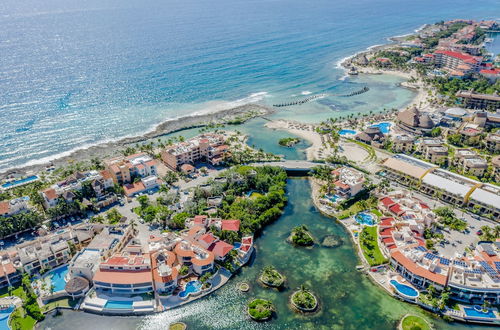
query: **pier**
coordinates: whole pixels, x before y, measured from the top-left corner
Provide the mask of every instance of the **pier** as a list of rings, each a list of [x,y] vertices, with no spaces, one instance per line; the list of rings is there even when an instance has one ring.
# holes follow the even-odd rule
[[[321,98],[327,96],[327,94],[321,94],[317,95],[314,95],[304,99],[290,102],[286,103],[277,104],[273,104],[274,107],[285,107],[289,106],[300,105],[311,101],[315,99]]]

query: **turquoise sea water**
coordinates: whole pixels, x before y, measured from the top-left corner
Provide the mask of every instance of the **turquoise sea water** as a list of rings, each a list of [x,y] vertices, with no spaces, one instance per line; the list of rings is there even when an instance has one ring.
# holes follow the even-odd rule
[[[438,330],[467,328],[460,323],[448,324],[415,306],[400,301],[391,297],[383,290],[374,284],[363,274],[355,270],[359,261],[349,235],[341,224],[321,215],[312,204],[310,197],[310,187],[308,181],[303,179],[289,179],[287,187],[287,195],[289,202],[280,218],[265,229],[261,237],[256,240],[256,257],[224,286],[208,296],[176,309],[145,317],[105,317],[81,312],[63,311],[63,315],[55,317],[49,316],[40,325],[41,329],[61,330],[65,329],[152,330],[168,329],[168,324],[179,321],[185,322],[189,329],[319,329],[323,330],[338,329],[362,330],[367,329],[385,330],[394,329],[402,316],[408,313],[422,316],[434,324]],[[344,244],[334,248],[321,247],[318,243],[313,249],[296,248],[285,242],[293,227],[304,224],[319,243],[327,235],[333,235]],[[317,314],[307,316],[297,314],[290,309],[289,299],[294,290],[304,284],[317,295],[321,306]],[[272,321],[264,323],[251,322],[245,313],[246,303],[255,298],[271,299],[276,307],[277,315]],[[266,265],[273,265],[287,277],[286,287],[282,292],[260,286],[257,281],[260,272]],[[248,293],[243,293],[238,290],[238,283],[244,281],[252,287]],[[489,327],[480,327],[485,330]]]
[[[418,1],[384,0],[380,1],[360,0],[356,1],[322,0],[313,2],[294,0],[221,0],[217,1],[129,0],[89,0],[85,1],[69,0],[4,0],[0,5],[0,110],[2,122],[0,134],[0,170],[45,159],[104,141],[143,133],[166,119],[255,101],[270,104],[304,97],[310,93],[342,94],[368,85],[371,91],[354,98],[340,98],[332,96],[281,112],[276,116],[315,122],[339,112],[361,112],[404,105],[411,99],[412,93],[397,87],[398,78],[377,76],[340,79],[344,73],[336,67],[338,60],[372,45],[384,43],[387,37],[408,33],[428,22],[459,17],[482,18],[498,18],[500,6],[497,0],[471,1],[466,0]]]

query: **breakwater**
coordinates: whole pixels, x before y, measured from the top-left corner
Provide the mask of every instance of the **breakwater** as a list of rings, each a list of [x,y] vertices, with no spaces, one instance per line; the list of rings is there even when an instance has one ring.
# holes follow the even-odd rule
[[[313,100],[327,96],[327,94],[317,94],[319,95],[314,95],[304,99],[293,101],[285,103],[277,104],[273,104],[274,107],[285,107],[289,106],[300,105],[309,102]]]

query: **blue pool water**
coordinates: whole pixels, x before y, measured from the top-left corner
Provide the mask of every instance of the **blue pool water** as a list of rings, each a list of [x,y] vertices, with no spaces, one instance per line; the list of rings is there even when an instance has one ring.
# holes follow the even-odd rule
[[[10,328],[8,324],[10,314],[14,311],[15,308],[12,306],[8,308],[3,310],[0,310],[0,330],[9,330]]]
[[[465,306],[464,311],[467,316],[474,317],[493,318],[495,318],[495,315],[493,311],[489,309],[488,310],[487,312],[479,311],[472,307],[466,307]]]
[[[389,128],[390,130],[391,123],[386,122],[376,124],[371,126],[374,127],[379,127],[381,132],[385,134],[389,133]]]
[[[239,249],[241,247],[241,243],[239,242],[235,242],[234,244],[234,248],[237,249]]]
[[[374,225],[375,221],[374,222],[374,217],[370,214],[362,212],[359,212],[355,217],[356,222],[363,225]]]
[[[390,282],[392,286],[396,288],[396,290],[406,296],[414,298],[418,296],[420,294],[415,289],[407,285],[402,284],[395,280],[391,280]]]
[[[335,195],[325,195],[326,198],[333,202],[336,202],[340,197],[341,196]]]
[[[9,182],[2,185],[2,188],[6,189],[14,187],[20,185],[28,183],[34,181],[38,179],[38,176],[34,175],[32,176],[26,177],[26,178]]]
[[[191,281],[186,284],[185,289],[181,292],[179,294],[180,297],[187,297],[190,293],[194,293],[200,291],[202,286],[201,282],[197,281]]]
[[[133,301],[110,301],[108,300],[105,305],[105,308],[114,309],[132,309],[133,307]]]
[[[343,129],[339,131],[339,134],[343,136],[347,135],[351,135],[356,134],[356,131],[347,129]]]
[[[51,281],[54,286],[54,292],[56,292],[64,290],[66,283],[64,279],[66,275],[68,272],[68,266],[66,265],[61,267],[60,267],[52,271],[48,272],[46,276],[51,276]]]

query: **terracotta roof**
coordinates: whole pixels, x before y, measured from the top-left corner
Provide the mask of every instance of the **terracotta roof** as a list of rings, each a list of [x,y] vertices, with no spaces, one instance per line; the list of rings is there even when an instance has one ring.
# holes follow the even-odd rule
[[[50,189],[43,190],[43,192],[47,199],[51,200],[56,199],[58,197],[56,192],[55,189],[49,188]]]
[[[339,180],[338,180],[333,184],[336,184],[334,185],[343,189],[348,189],[349,187],[350,186],[346,184]]]
[[[213,252],[217,257],[221,258],[226,256],[233,248],[233,246],[223,241],[219,241],[213,244],[209,247],[209,251]]]
[[[187,235],[189,238],[193,238],[202,230],[204,230],[204,227],[200,225],[196,225],[189,229]]]
[[[389,197],[385,197],[380,200],[380,202],[386,207],[388,207],[396,203]]]
[[[244,237],[242,240],[242,244],[252,244],[253,239],[251,238],[253,237]]]
[[[446,285],[447,280],[447,276],[439,274],[434,273],[424,268],[419,266],[405,256],[399,251],[391,251],[391,257],[404,267],[410,272],[421,277],[423,277],[433,282],[437,283],[441,285]]]
[[[178,275],[178,271],[177,268],[173,267],[176,258],[174,253],[170,251],[165,250],[160,252],[155,253],[152,257],[152,270],[153,278],[155,282],[159,282],[166,283],[171,281],[177,279]],[[165,276],[161,276],[158,270],[159,262],[158,264],[157,257],[162,254],[165,258],[165,264],[171,268],[171,273]]]
[[[392,228],[386,228],[388,229],[383,229],[385,230],[380,231],[379,236],[390,236],[392,235],[392,231],[395,229]]]
[[[240,220],[223,220],[221,221],[222,225],[222,230],[237,231],[239,230],[240,224]]]
[[[183,246],[182,242],[179,242],[176,246],[174,250],[174,252],[178,255],[182,257],[193,257],[194,253],[191,248],[190,244],[188,244],[189,248],[190,249],[183,249],[182,246]]]
[[[138,182],[136,183],[123,185],[123,190],[124,188],[125,195],[130,196],[139,192],[141,192],[145,190],[146,189],[143,183],[142,182]]]
[[[104,170],[99,172],[101,173],[100,174],[103,178],[103,179],[107,180],[112,179],[112,177],[110,173],[108,172],[110,171]]]
[[[463,53],[446,50],[439,50],[434,53],[436,54],[440,54],[456,58],[469,63],[478,63],[479,61],[474,57],[470,55]]]
[[[180,168],[181,170],[186,172],[191,171],[192,171],[196,168],[190,164],[184,164],[180,166]]]
[[[207,216],[205,215],[198,215],[194,217],[194,224],[204,224],[204,223],[207,218]]]
[[[396,204],[392,206],[389,209],[391,212],[397,215],[401,213],[402,211],[402,210],[399,204]]]
[[[191,261],[193,264],[202,267],[200,266],[205,266],[214,262],[215,258],[214,253],[210,252],[211,251],[206,251],[205,258],[202,259],[198,258],[197,254],[195,254]]]
[[[4,215],[9,213],[10,209],[10,206],[9,201],[4,201],[0,202],[0,215]]]
[[[152,282],[152,273],[150,269],[145,270],[133,271],[124,271],[104,270],[98,269],[96,273],[93,278],[94,283],[96,281],[100,282],[118,284],[134,284]]]
[[[197,240],[200,241],[201,241],[205,243],[209,246],[210,245],[218,239],[211,233],[208,233],[203,235]]]

